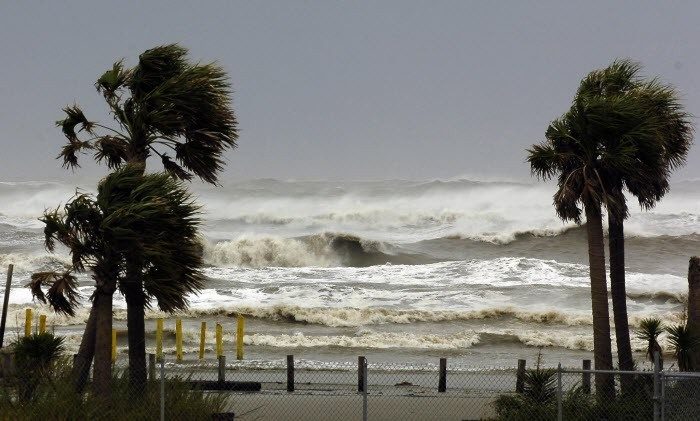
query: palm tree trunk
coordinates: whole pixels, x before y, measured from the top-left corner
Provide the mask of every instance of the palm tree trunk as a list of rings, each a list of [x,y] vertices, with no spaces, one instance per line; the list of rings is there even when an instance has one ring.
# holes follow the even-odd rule
[[[124,290],[127,307],[128,348],[129,352],[129,378],[130,388],[138,397],[145,388],[147,378],[146,363],[145,338],[145,299],[142,276],[143,264],[142,257],[138,251],[129,255],[126,267],[126,286]],[[146,156],[145,150],[139,149],[130,156],[129,163],[143,164],[143,172],[145,172]]]
[[[144,390],[147,378],[146,366],[145,343],[145,297],[141,277],[142,264],[139,256],[132,255],[127,263],[127,274],[126,283],[127,287],[124,289],[127,306],[127,318],[129,350],[129,378],[130,388],[132,392],[139,394]]]
[[[602,219],[600,207],[586,203],[585,209],[588,244],[593,322],[594,356],[595,370],[612,370],[612,356],[609,313],[606,274]],[[597,374],[595,378],[596,390],[600,397],[607,400],[614,398],[614,379],[612,375],[606,374]]]
[[[617,348],[619,369],[625,371],[631,371],[635,368],[632,354],[626,301],[625,280],[625,257],[624,226],[622,220],[618,221],[608,214],[609,244],[610,276],[610,286],[612,301]],[[628,376],[622,376],[621,382],[624,393],[630,390],[632,377]]]
[[[88,380],[90,368],[94,356],[95,350],[96,322],[96,316],[97,308],[93,302],[79,349],[74,361],[74,365],[72,371],[72,378],[74,381],[74,387],[77,393],[82,393]]]
[[[93,391],[96,395],[106,399],[110,397],[112,376],[111,363],[111,342],[112,320],[112,308],[113,292],[106,291],[103,287],[98,287],[93,304],[96,314],[96,328],[94,362],[93,387]]]
[[[688,317],[687,326],[691,335],[700,335],[700,257],[690,257],[688,273],[688,282],[689,286],[688,297]],[[691,354],[690,360],[691,364],[690,369],[694,371],[700,371],[700,347],[696,347]]]

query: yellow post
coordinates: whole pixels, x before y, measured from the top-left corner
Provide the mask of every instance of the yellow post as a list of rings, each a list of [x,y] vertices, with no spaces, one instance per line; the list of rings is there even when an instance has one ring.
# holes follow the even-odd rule
[[[178,361],[182,361],[183,357],[182,344],[182,322],[180,318],[176,318],[176,360]]]
[[[116,329],[112,329],[111,335],[112,339],[111,354],[111,361],[115,363],[117,356],[117,333]]]
[[[33,320],[32,310],[31,308],[27,308],[25,312],[25,337],[27,337],[31,335],[32,322]]]
[[[202,322],[201,324],[200,341],[199,354],[199,358],[201,361],[204,357],[205,348],[206,330],[206,322]]]
[[[163,320],[162,318],[158,318],[156,322],[156,356],[158,360],[162,359],[162,353],[163,331]]]
[[[222,325],[218,323],[216,325],[216,352],[217,358],[222,355],[223,355],[223,351],[222,336],[223,332]]]
[[[40,315],[39,320],[39,325],[38,330],[40,334],[41,334],[45,333],[46,327],[46,315]]]
[[[236,348],[236,354],[237,360],[243,360],[243,347],[244,325],[244,320],[243,316],[238,316],[237,321],[237,330],[236,341],[237,339]]]

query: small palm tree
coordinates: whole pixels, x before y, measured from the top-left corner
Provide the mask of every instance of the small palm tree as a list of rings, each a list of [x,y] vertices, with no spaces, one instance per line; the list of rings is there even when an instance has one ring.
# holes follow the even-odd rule
[[[68,141],[59,155],[66,168],[78,167],[78,155],[82,152],[93,152],[94,159],[113,169],[128,163],[142,164],[142,170],[151,155],[159,158],[165,171],[177,179],[189,180],[196,176],[205,182],[215,184],[224,164],[222,154],[226,149],[235,147],[238,136],[236,119],[230,101],[231,92],[228,78],[223,69],[214,63],[202,64],[188,62],[187,49],[174,43],[147,50],[140,55],[138,64],[131,69],[125,68],[121,60],[117,62],[99,78],[95,85],[104,98],[117,125],[113,128],[88,120],[77,104],[64,108],[65,118],[57,122]],[[132,390],[143,390],[146,378],[144,310],[152,296],[147,296],[146,278],[152,277],[144,259],[145,250],[151,246],[148,237],[133,243],[127,260],[126,279],[119,285],[126,298],[129,348],[129,373]],[[177,308],[183,298],[166,295],[173,303],[158,303],[161,308]],[[94,350],[87,347],[78,353],[89,360]],[[95,325],[92,313],[87,325]],[[164,283],[173,281],[160,278]]]
[[[12,345],[18,370],[21,374],[19,377],[19,395],[24,400],[29,400],[33,397],[34,391],[39,383],[50,374],[51,368],[54,363],[62,354],[64,347],[64,338],[48,333],[38,333],[28,336],[18,338]]]
[[[658,353],[661,361],[662,359],[662,349],[658,341],[658,337],[664,330],[664,326],[660,319],[656,318],[645,318],[640,321],[639,329],[636,334],[638,338],[647,342],[647,349],[646,354],[649,360],[653,363],[655,353]]]
[[[693,359],[693,355],[700,345],[700,340],[686,325],[678,324],[666,328],[666,332],[668,333],[668,339],[674,351],[674,355],[678,362],[679,371],[695,371],[695,365]]]
[[[44,272],[33,274],[30,286],[34,297],[51,305],[56,311],[72,315],[78,303],[76,272],[90,272],[96,286],[91,313],[95,321],[94,327],[87,325],[80,348],[91,346],[94,351],[95,364],[93,385],[97,394],[104,396],[109,395],[111,375],[110,351],[112,320],[112,298],[115,291],[128,281],[127,264],[134,243],[149,244],[143,249],[144,287],[148,297],[153,297],[162,310],[169,311],[187,308],[186,295],[201,288],[203,284],[202,261],[197,235],[199,210],[181,183],[164,173],[143,175],[143,168],[135,163],[122,167],[100,182],[96,197],[82,193],[77,194],[63,208],[45,212],[44,216],[46,247],[51,252],[57,241],[69,248],[73,266],[64,272]]]

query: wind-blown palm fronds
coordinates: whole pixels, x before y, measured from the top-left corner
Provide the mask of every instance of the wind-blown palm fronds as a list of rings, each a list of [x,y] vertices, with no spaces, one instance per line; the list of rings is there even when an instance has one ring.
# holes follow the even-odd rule
[[[615,198],[614,206],[608,206],[608,221],[611,291],[620,370],[632,370],[634,366],[630,338],[625,287],[625,254],[623,221],[628,215],[624,189],[635,195],[642,209],[651,209],[669,190],[669,179],[671,170],[683,164],[691,144],[693,131],[689,115],[684,111],[678,94],[673,87],[661,83],[656,79],[646,80],[640,76],[641,65],[629,60],[616,60],[609,67],[591,72],[581,83],[577,92],[577,98],[584,100],[594,99],[612,104],[623,103],[633,105],[638,111],[613,117],[621,119],[628,128],[606,141],[601,141],[600,155],[607,155],[609,160],[617,161],[606,174],[609,195]],[[611,133],[597,131],[596,135],[603,139]],[[608,120],[606,126],[614,127]],[[623,380],[623,390],[627,386]],[[623,127],[616,123],[616,127]]]
[[[215,63],[203,64],[188,62],[186,49],[176,44],[157,47],[143,52],[135,68],[125,69],[121,60],[117,62],[99,78],[95,85],[98,91],[103,95],[118,126],[110,127],[88,120],[82,110],[76,105],[64,108],[65,118],[57,122],[68,140],[59,156],[67,168],[78,167],[78,154],[93,149],[95,159],[113,169],[128,161],[144,162],[152,154],[159,156],[166,171],[178,179],[189,180],[193,175],[209,183],[215,183],[224,164],[222,155],[226,149],[235,147],[238,138],[237,123],[230,101],[231,87],[225,71]],[[81,132],[89,135],[81,139]]]
[[[77,281],[72,271],[82,272],[88,270],[101,281],[100,275],[111,276],[119,286],[123,287],[127,255],[137,249],[142,253],[146,269],[145,286],[147,297],[155,299],[162,310],[169,311],[187,308],[186,295],[201,289],[203,280],[201,269],[203,264],[197,236],[199,208],[181,183],[164,173],[143,175],[139,165],[126,165],[100,182],[96,198],[87,194],[77,194],[63,208],[47,211],[42,219],[45,224],[46,249],[53,250],[57,241],[68,248],[73,262],[72,270],[64,272],[42,272],[34,274],[29,285],[35,298],[51,304],[57,311],[72,315],[77,304]],[[44,295],[43,286],[49,289]]]

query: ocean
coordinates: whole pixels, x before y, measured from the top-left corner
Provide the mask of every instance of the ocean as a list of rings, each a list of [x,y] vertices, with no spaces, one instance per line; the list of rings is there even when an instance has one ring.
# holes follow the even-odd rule
[[[206,285],[199,295],[190,297],[191,309],[177,315],[184,318],[186,357],[196,359],[200,321],[208,321],[208,351],[212,351],[214,322],[224,323],[226,351],[232,353],[236,315],[246,315],[246,362],[264,367],[292,352],[311,366],[354,361],[357,355],[367,355],[370,360],[432,365],[440,356],[476,367],[513,367],[517,358],[533,359],[541,349],[547,361],[579,366],[581,358],[589,358],[593,347],[585,229],[558,220],[552,206],[553,185],[545,184],[456,179],[445,181],[287,181],[263,179],[224,183],[224,187],[192,186],[204,210],[203,227]],[[681,321],[687,287],[686,275],[689,257],[700,252],[700,181],[677,181],[665,199],[652,212],[642,212],[630,198],[631,217],[626,221],[628,310],[633,328],[644,317],[657,316],[670,323]],[[53,315],[48,308],[33,302],[26,285],[32,272],[60,268],[70,262],[64,249],[52,254],[44,251],[42,225],[37,219],[42,211],[68,199],[76,188],[73,184],[53,182],[0,182],[0,267],[15,263],[7,341],[18,334],[27,305],[49,315],[49,326],[67,337],[67,348],[76,350],[88,311],[84,306],[74,318]],[[115,299],[115,325],[125,330],[125,306],[122,296]],[[148,345],[151,349],[155,319],[164,315],[151,309],[147,313]],[[173,353],[174,315],[167,320],[166,352]],[[80,277],[84,302],[93,290],[88,274]],[[642,361],[645,343],[633,336],[633,347]],[[120,354],[125,351],[126,335],[120,332]]]

